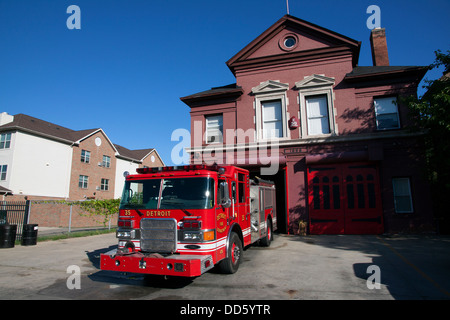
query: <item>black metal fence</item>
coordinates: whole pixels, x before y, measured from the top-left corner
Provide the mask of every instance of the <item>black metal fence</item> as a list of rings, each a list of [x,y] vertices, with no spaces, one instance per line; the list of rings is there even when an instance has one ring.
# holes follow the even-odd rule
[[[30,200],[25,201],[0,201],[0,224],[5,224],[7,223],[11,225],[17,225],[16,240],[21,240],[23,231],[23,226],[28,223],[29,216]]]

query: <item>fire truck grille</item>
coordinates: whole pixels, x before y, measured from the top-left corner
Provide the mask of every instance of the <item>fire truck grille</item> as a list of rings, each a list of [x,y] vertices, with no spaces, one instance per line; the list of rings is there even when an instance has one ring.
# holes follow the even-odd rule
[[[177,235],[177,224],[175,219],[141,219],[141,250],[143,251],[150,252],[167,253],[176,251]]]

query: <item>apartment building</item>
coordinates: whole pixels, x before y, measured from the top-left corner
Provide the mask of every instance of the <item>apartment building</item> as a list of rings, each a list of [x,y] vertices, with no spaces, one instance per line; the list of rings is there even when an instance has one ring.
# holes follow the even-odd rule
[[[211,89],[180,98],[190,107],[191,123],[191,163],[199,162],[237,165],[249,169],[252,175],[275,181],[277,186],[277,211],[278,225],[287,232],[296,234],[305,229],[312,234],[373,234],[403,232],[432,231],[434,227],[429,187],[423,175],[424,160],[420,134],[409,130],[408,109],[402,102],[401,97],[417,94],[417,87],[427,71],[423,66],[390,66],[385,29],[375,29],[369,34],[374,64],[370,66],[358,66],[361,42],[287,14],[226,62],[236,79],[236,83]],[[277,171],[265,177],[260,169],[275,163]],[[258,152],[269,145],[267,152]]]
[[[120,198],[124,180],[124,171],[134,173],[137,167],[164,166],[164,162],[154,148],[139,150],[130,150],[122,146],[115,145],[101,128],[85,130],[73,130],[39,119],[23,114],[10,115],[4,111],[0,116],[0,193],[9,200],[23,200],[25,197],[30,200],[43,199],[64,199],[71,200]]]

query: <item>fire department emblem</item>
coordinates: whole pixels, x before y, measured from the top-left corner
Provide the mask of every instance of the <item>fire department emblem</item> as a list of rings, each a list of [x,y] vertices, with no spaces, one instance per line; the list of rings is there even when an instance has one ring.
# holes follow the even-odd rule
[[[226,215],[223,213],[221,213],[217,215],[217,232],[220,233],[221,233],[225,231],[227,226],[226,223]]]

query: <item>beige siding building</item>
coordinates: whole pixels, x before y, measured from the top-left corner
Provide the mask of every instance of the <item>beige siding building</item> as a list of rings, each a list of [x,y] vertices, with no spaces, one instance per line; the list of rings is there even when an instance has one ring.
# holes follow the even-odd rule
[[[164,162],[154,148],[138,150],[130,150],[124,147],[113,144],[101,128],[77,131],[73,130],[23,114],[10,115],[3,111],[0,115],[0,180],[1,192],[8,200],[39,199],[64,199],[71,200],[120,198],[124,179],[123,175],[125,171],[132,173],[139,167],[164,166]]]

